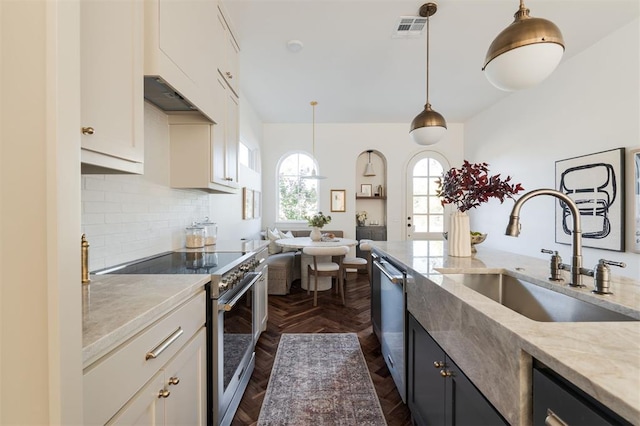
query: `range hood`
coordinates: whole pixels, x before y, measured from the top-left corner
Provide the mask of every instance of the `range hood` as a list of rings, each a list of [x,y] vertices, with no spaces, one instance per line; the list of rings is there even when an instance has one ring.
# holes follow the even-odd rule
[[[144,98],[151,103],[160,109],[167,112],[192,111],[197,111],[199,110],[159,76],[144,76]]]

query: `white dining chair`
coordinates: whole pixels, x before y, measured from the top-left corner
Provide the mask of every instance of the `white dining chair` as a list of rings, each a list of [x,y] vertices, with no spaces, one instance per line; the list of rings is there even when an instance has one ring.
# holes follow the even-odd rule
[[[343,260],[343,268],[345,277],[346,279],[347,269],[355,269],[356,271],[364,269],[367,273],[367,277],[369,281],[371,276],[370,271],[370,264],[369,260],[370,258],[371,244],[371,240],[364,239],[360,241],[359,246],[360,250],[367,253],[367,258],[357,257],[345,257]]]
[[[349,252],[349,247],[345,246],[339,246],[337,247],[303,247],[303,253],[313,257],[313,262],[308,265],[307,272],[307,294],[309,294],[311,283],[311,276],[314,275],[314,295],[313,306],[317,306],[317,299],[318,277],[328,277],[335,278],[342,301],[343,305],[345,304],[343,280],[343,268],[342,264],[344,256]],[[332,261],[332,258],[338,261]]]

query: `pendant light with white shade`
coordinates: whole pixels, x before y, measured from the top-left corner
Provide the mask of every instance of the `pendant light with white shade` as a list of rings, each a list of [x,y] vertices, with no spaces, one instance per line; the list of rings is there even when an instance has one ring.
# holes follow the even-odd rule
[[[441,114],[432,109],[429,99],[429,38],[430,34],[429,27],[430,17],[436,13],[437,9],[437,4],[433,3],[426,3],[421,6],[419,15],[427,18],[426,22],[427,26],[426,49],[426,102],[425,109],[413,119],[411,126],[410,135],[415,142],[420,145],[431,145],[436,143],[443,137],[447,130],[447,126],[446,121]]]
[[[317,101],[311,101],[310,104],[312,107],[312,159],[315,163],[316,159],[315,154],[315,108],[318,103]],[[305,176],[301,176],[302,179],[318,179],[316,180],[326,179],[326,177],[321,175],[317,174],[315,164],[314,165],[310,175]]]
[[[514,14],[514,21],[497,36],[490,46],[486,55],[483,70],[486,77],[494,86],[502,90],[509,91],[521,90],[536,85],[548,77],[558,65],[564,53],[564,41],[560,30],[553,22],[540,18],[529,17],[529,11],[524,4],[524,0],[520,0],[519,10]]]
[[[367,150],[368,156],[368,162],[366,165],[365,170],[363,174],[365,176],[374,176],[376,175],[374,169],[373,170],[373,165],[371,161],[371,154],[374,150]]]

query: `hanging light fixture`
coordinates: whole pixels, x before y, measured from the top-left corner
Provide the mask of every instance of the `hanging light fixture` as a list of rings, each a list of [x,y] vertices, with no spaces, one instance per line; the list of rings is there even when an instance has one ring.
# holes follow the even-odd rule
[[[429,98],[429,17],[435,14],[437,10],[437,4],[433,3],[424,3],[421,7],[419,12],[420,16],[427,18],[426,58],[426,102],[425,109],[412,120],[410,134],[415,143],[422,145],[431,145],[437,143],[443,136],[446,132],[447,128],[446,121],[443,116],[431,108]]]
[[[375,176],[375,171],[374,173],[373,165],[371,162],[371,153],[374,151],[372,150],[367,150],[368,156],[368,162],[366,165],[365,170],[363,175],[366,176]]]
[[[315,108],[318,103],[317,101],[311,101],[310,104],[312,107],[312,154],[314,163],[316,159],[315,154]],[[326,179],[326,177],[317,174],[316,169],[314,164],[310,175],[300,177],[303,179]]]
[[[483,70],[488,80],[496,87],[502,90],[509,91],[519,90],[536,85],[548,77],[558,65],[564,53],[564,39],[559,29],[553,22],[540,18],[529,17],[529,11],[524,4],[524,0],[520,0],[519,10],[514,14],[514,21],[497,36],[490,46],[486,55]]]

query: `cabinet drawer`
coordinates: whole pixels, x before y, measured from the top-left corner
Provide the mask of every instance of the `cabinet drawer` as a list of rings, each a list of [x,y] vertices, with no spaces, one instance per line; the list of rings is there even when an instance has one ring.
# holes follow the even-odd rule
[[[206,308],[206,297],[203,291],[169,313],[124,343],[112,352],[85,369],[83,378],[84,408],[84,424],[104,424],[174,355],[205,324]],[[149,352],[155,352],[155,358],[149,358]]]

